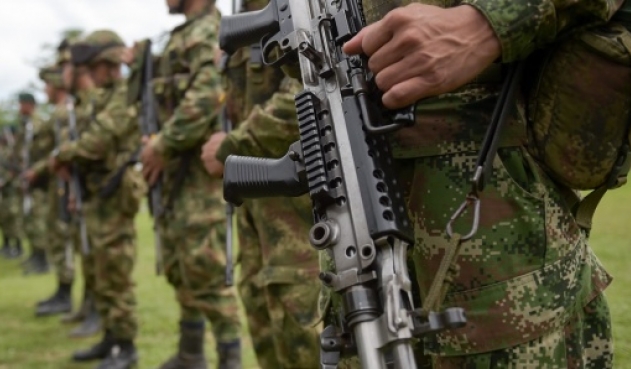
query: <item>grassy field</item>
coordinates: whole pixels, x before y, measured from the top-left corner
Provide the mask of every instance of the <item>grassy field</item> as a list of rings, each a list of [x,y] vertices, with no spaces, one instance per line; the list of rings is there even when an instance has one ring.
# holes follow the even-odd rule
[[[53,289],[53,275],[30,277],[22,276],[16,262],[0,261],[0,369],[31,369],[60,368],[77,369],[93,367],[94,364],[82,365],[71,364],[69,354],[74,350],[92,344],[97,339],[73,340],[66,338],[69,327],[59,325],[57,318],[36,319],[33,314],[35,301],[47,296]],[[607,194],[597,213],[591,244],[607,268],[615,277],[613,285],[606,291],[612,309],[616,352],[615,367],[622,369],[631,368],[631,300],[627,287],[631,285],[631,194],[631,186]],[[144,213],[137,218],[140,241],[140,251],[135,277],[139,283],[137,288],[141,326],[138,342],[141,357],[140,368],[154,368],[172,353],[176,344],[177,308],[172,291],[163,278],[159,278],[154,275],[153,243],[149,220]],[[245,347],[245,368],[256,368],[256,361],[247,341]],[[76,285],[74,289],[75,302],[79,301],[81,286]],[[212,350],[208,350],[211,364],[214,360]],[[207,348],[213,347],[213,343],[207,343]]]

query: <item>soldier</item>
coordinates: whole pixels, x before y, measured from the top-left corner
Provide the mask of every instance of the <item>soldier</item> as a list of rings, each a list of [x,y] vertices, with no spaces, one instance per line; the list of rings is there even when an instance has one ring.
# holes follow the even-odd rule
[[[48,230],[48,255],[56,271],[57,283],[57,290],[51,297],[38,303],[36,310],[36,316],[46,316],[69,312],[72,308],[71,290],[74,277],[74,263],[72,251],[73,244],[69,232],[70,224],[61,219],[61,215],[69,211],[63,200],[68,190],[68,183],[59,177],[56,181],[49,181],[48,196],[49,209],[47,218]],[[41,69],[39,76],[46,84],[45,89],[49,103],[53,105],[54,109],[47,124],[52,129],[54,134],[52,143],[56,148],[60,144],[62,125],[67,123],[68,116],[66,108],[66,102],[69,97],[65,88],[62,77],[62,70],[58,65]],[[33,165],[29,181],[48,175],[48,155],[44,159]],[[54,147],[47,147],[51,152]]]
[[[86,361],[102,359],[98,369],[120,369],[133,367],[138,359],[134,341],[138,327],[135,311],[136,302],[133,282],[131,277],[136,254],[134,218],[146,188],[139,173],[130,165],[140,139],[135,117],[135,109],[128,107],[126,101],[127,96],[126,82],[121,77],[121,61],[126,48],[120,37],[112,31],[103,30],[93,32],[83,40],[72,45],[72,62],[77,69],[87,69],[96,87],[102,89],[91,113],[92,118],[76,142],[64,144],[51,158],[51,166],[59,173],[63,173],[72,161],[77,164],[84,179],[84,207],[89,238],[92,269],[94,273],[94,290],[96,306],[103,321],[103,339],[89,349],[75,352],[72,358],[76,361]]]
[[[416,124],[397,133],[394,139],[394,156],[398,159],[400,182],[407,185],[409,211],[413,219],[416,241],[412,255],[421,294],[425,298],[443,256],[458,238],[450,239],[444,230],[451,214],[468,191],[475,167],[477,152],[489,122],[502,79],[501,64],[521,60],[578,27],[606,22],[618,6],[609,1],[576,1],[570,8],[559,2],[547,0],[501,2],[494,0],[466,1],[445,9],[423,4],[413,4],[398,8],[396,2],[363,1],[367,23],[373,23],[345,45],[346,53],[367,55],[378,86],[384,92],[383,103],[390,108],[403,107],[418,100]],[[444,306],[461,306],[467,311],[468,321],[466,328],[444,332],[427,341],[425,349],[432,354],[435,368],[513,368],[517,367],[576,368],[610,368],[612,364],[611,324],[606,300],[602,293],[611,279],[591,250],[558,185],[547,176],[526,150],[524,99],[519,95],[503,136],[499,151],[493,162],[493,173],[482,196],[479,229],[471,239],[462,242]],[[473,217],[463,217],[454,226],[455,232],[468,232]],[[527,72],[524,81],[535,78]]]
[[[20,120],[22,124],[16,136],[16,144],[14,150],[14,157],[19,158],[21,169],[21,175],[19,179],[22,192],[21,196],[22,202],[23,228],[31,246],[31,255],[23,264],[24,273],[42,274],[48,272],[49,268],[46,253],[47,241],[47,221],[46,217],[48,209],[47,189],[49,180],[47,175],[36,177],[31,167],[35,163],[47,157],[52,149],[54,135],[51,128],[40,118],[36,111],[36,103],[33,95],[29,93],[23,93],[19,95],[20,109]]]
[[[281,199],[277,198],[246,200],[237,213],[239,234],[241,277],[238,286],[247,314],[248,324],[259,365],[264,368],[319,368],[319,352],[318,299],[321,283],[317,277],[320,270],[317,253],[308,242],[308,234],[313,223],[310,198],[306,195],[298,198]],[[204,146],[203,157],[206,168],[211,175],[219,177],[223,174],[223,163],[230,154],[266,157],[281,157],[286,153],[287,147],[298,139],[298,128],[293,97],[300,87],[297,82],[293,82],[278,68],[263,65],[260,47],[242,48],[230,57],[225,73],[227,86],[227,115],[231,122],[239,123],[237,129],[227,133],[215,133]],[[247,1],[244,5],[249,12],[263,7],[267,1]]]
[[[21,257],[23,252],[21,241],[21,219],[19,197],[19,181],[14,180],[19,169],[13,154],[17,129],[15,125],[3,125],[0,137],[1,146],[0,149],[0,193],[2,205],[0,208],[0,226],[3,236],[3,246],[0,252],[5,258],[12,259]]]
[[[225,231],[225,217],[222,199],[221,181],[210,177],[205,171],[200,158],[202,144],[220,127],[217,117],[220,111],[222,95],[221,80],[213,61],[214,51],[217,47],[219,14],[210,0],[166,0],[171,13],[186,15],[186,22],[173,30],[169,41],[157,65],[158,76],[153,81],[159,108],[159,117],[162,127],[161,132],[146,142],[141,155],[145,177],[150,184],[154,184],[162,173],[163,181],[165,214],[160,220],[165,275],[174,288],[181,308],[179,352],[164,363],[161,369],[192,368],[206,368],[203,350],[204,318],[210,320],[217,347],[219,369],[241,368],[239,305],[234,288],[225,288],[223,276],[226,262],[224,253]]]
[[[84,215],[78,214],[75,208],[72,215],[72,222],[68,230],[69,236],[73,238],[76,252],[81,256],[82,271],[84,282],[84,293],[81,306],[76,312],[65,315],[61,320],[64,324],[81,323],[78,327],[71,331],[69,335],[75,338],[88,337],[101,332],[101,320],[95,306],[94,295],[95,276],[93,254],[84,252],[85,246],[81,244],[86,241],[80,239],[80,218]],[[74,100],[74,111],[66,111],[69,120],[70,115],[74,115],[78,132],[82,132],[90,124],[94,108],[94,102],[99,101],[103,89],[97,89],[87,69],[83,68],[74,68],[71,63],[70,40],[64,39],[58,47],[57,65],[61,67],[64,87],[72,96],[67,97]],[[60,145],[69,140],[69,133],[70,119],[66,128],[62,132]],[[70,186],[69,200],[76,198]],[[70,201],[71,205],[75,201]]]

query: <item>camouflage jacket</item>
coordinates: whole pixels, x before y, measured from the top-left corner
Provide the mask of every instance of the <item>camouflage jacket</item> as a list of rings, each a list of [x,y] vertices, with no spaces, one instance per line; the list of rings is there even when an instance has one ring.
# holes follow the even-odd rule
[[[214,54],[217,47],[217,38],[219,22],[219,14],[217,10],[206,8],[201,13],[187,16],[186,22],[172,30],[170,39],[157,63],[157,76],[153,79],[154,90],[159,108],[159,119],[161,123],[161,131],[152,141],[153,147],[167,159],[167,166],[165,170],[165,182],[167,187],[173,181],[182,156],[189,155],[191,166],[203,168],[200,157],[201,147],[208,137],[218,129],[217,116],[221,109],[223,94],[220,76],[214,62]]]
[[[45,121],[46,126],[52,129],[52,147],[47,147],[48,153],[52,152],[55,147],[60,144],[61,136],[61,132],[67,125],[68,116],[66,106],[64,103],[55,105],[50,117],[46,123]],[[45,155],[41,160],[34,162],[31,168],[38,176],[44,176],[48,174],[48,161],[49,155]],[[46,145],[50,145],[49,141]]]
[[[242,48],[231,56],[225,75],[225,82],[227,94],[226,106],[227,116],[234,125],[234,129],[229,133],[217,152],[217,158],[223,162],[230,155],[238,155],[262,157],[279,157],[285,154],[288,146],[298,139],[298,132],[293,95],[299,91],[301,85],[285,77],[280,69],[263,65],[259,48]]]
[[[546,175],[525,150],[527,142],[523,97],[519,97],[512,117],[501,138],[500,150],[493,164],[493,174],[481,198],[480,226],[475,236],[462,244],[455,273],[444,305],[465,307],[469,322],[464,328],[439,334],[427,349],[441,355],[459,355],[493,351],[527,342],[554,330],[562,329],[572,317],[607,286],[611,280],[589,247],[557,185]],[[477,153],[487,128],[501,82],[501,66],[498,62],[472,83],[452,92],[418,102],[416,124],[393,135],[393,153],[402,165],[400,182],[408,185],[408,205],[415,229],[415,243],[412,255],[421,297],[427,293],[450,241],[445,232],[445,226],[470,189]],[[501,62],[509,62],[524,59],[535,50],[550,45],[558,38],[580,27],[606,21],[618,7],[612,0],[581,0],[571,3],[554,0],[515,1],[487,0],[466,0],[459,3],[448,1],[422,1],[426,3],[444,7],[465,4],[474,6],[487,17],[500,40],[502,48]],[[363,0],[364,8],[369,23],[379,19],[390,9],[409,4],[405,2]],[[456,232],[468,232],[472,224],[472,214],[467,214],[455,223]]]
[[[59,148],[58,159],[63,162],[69,162],[73,161],[79,164],[81,174],[85,177],[87,189],[89,193],[97,192],[109,180],[113,177],[116,171],[128,163],[138,148],[140,141],[140,135],[136,119],[136,109],[127,105],[127,90],[125,81],[119,80],[106,88],[88,92],[82,96],[76,110],[78,131],[80,135],[78,141],[65,143]]]
[[[16,136],[16,140],[13,153],[15,160],[22,169],[30,169],[37,170],[38,165],[41,165],[41,161],[46,161],[54,147],[54,132],[51,126],[47,120],[43,120],[36,112],[30,119],[32,126],[32,140],[28,149],[28,158],[29,162],[25,165],[24,160],[24,152],[26,141],[26,123],[29,119],[23,118],[22,123],[19,127]],[[33,189],[46,189],[48,182],[48,176],[45,174],[38,177],[30,187]]]

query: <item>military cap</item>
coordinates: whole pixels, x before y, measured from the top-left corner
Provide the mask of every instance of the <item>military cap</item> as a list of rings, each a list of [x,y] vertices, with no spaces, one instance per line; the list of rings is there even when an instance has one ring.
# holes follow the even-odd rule
[[[125,48],[125,44],[118,34],[109,30],[101,30],[90,33],[87,37],[73,44],[70,49],[71,53],[71,62],[76,65],[91,64],[103,61],[107,61],[116,64],[122,63],[121,57],[123,49]]]
[[[61,67],[56,65],[45,67],[39,70],[39,78],[43,81],[57,88],[63,88],[64,86],[62,75],[62,71]]]
[[[18,95],[18,101],[21,103],[30,103],[35,104],[36,102],[33,94],[27,92],[23,92]]]

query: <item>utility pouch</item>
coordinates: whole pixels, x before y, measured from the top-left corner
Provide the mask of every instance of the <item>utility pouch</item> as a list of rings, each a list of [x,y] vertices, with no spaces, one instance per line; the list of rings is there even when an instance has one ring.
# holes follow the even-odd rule
[[[591,218],[596,207],[606,190],[619,187],[626,183],[627,174],[631,166],[631,156],[629,148],[631,144],[631,31],[631,1],[627,1],[607,24],[585,30],[554,45],[540,56],[539,70],[535,82],[529,87],[527,112],[528,118],[529,151],[539,161],[550,176],[563,186],[577,190],[596,190],[574,208],[578,224],[589,230],[591,226]]]

